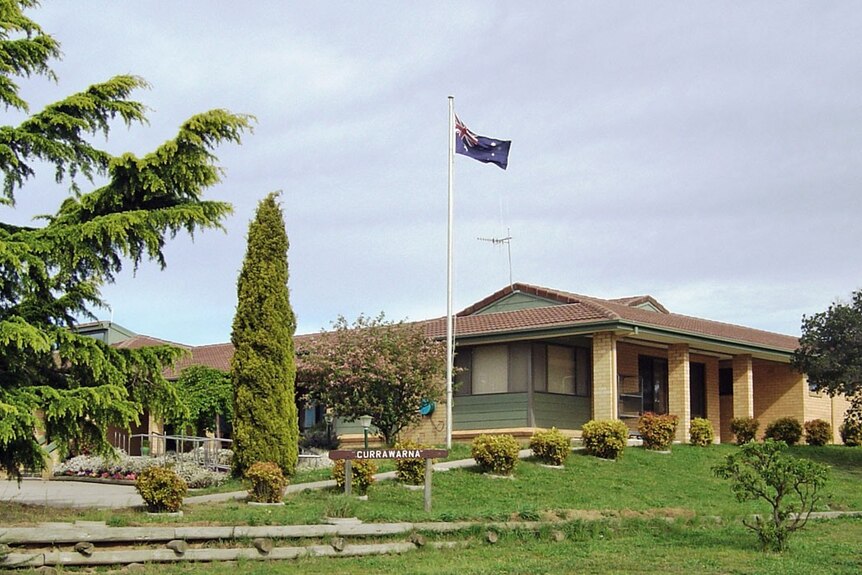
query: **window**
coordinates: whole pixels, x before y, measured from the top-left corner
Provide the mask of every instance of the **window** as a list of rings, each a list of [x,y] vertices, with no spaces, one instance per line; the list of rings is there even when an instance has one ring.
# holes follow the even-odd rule
[[[513,392],[526,392],[528,388],[530,380],[530,370],[532,347],[529,343],[520,343],[509,346],[509,368],[508,391]]]
[[[473,395],[496,393],[503,393],[508,391],[508,346],[504,345],[477,346],[473,351],[472,371],[471,375],[472,383],[472,391]]]
[[[458,348],[455,360],[457,371],[455,378],[455,394],[461,396],[511,392],[524,393],[532,387],[534,391],[569,395],[590,396],[590,354],[589,349],[537,343],[514,343],[510,344],[487,345],[463,348]]]
[[[690,418],[706,418],[706,373],[705,364],[701,363],[690,363]]]
[[[590,396],[591,390],[591,373],[590,352],[587,348],[575,348],[576,354],[576,367],[577,373],[575,395],[586,397]]]
[[[532,378],[534,391],[547,392],[547,346],[542,344],[536,344],[532,346]]]
[[[547,349],[547,391],[550,393],[555,393],[575,395],[575,353],[573,348],[559,346],[553,345],[549,345]]]
[[[733,395],[733,372],[732,368],[719,368],[719,394],[723,396],[728,395]]]
[[[454,358],[455,375],[454,378],[454,390],[453,394],[457,396],[472,395],[471,375],[472,359],[472,348],[459,348]]]

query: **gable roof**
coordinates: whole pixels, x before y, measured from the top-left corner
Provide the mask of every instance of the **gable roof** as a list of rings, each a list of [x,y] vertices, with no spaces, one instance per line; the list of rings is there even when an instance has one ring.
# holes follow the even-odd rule
[[[609,300],[521,283],[516,283],[494,293],[456,314],[456,338],[463,337],[536,331],[584,328],[583,332],[611,329],[627,330],[633,333],[667,337],[685,337],[707,343],[759,348],[784,354],[792,353],[798,346],[798,339],[795,337],[737,325],[672,313],[650,296],[636,296]],[[526,294],[548,301],[547,306],[493,313],[493,305],[515,293]],[[427,322],[429,334],[435,337],[445,337],[445,317]]]
[[[192,349],[192,346],[182,344],[145,335],[137,335],[137,334],[129,338],[111,345],[117,348],[122,349],[138,349],[146,347],[151,347],[165,345],[176,347],[188,350]]]
[[[142,347],[162,345],[170,345],[187,350],[187,354],[180,358],[175,365],[164,370],[163,375],[168,379],[176,379],[183,370],[192,366],[203,366],[226,372],[230,371],[230,364],[235,351],[231,342],[198,346],[189,346],[147,336],[137,336],[115,345],[114,347],[136,349]],[[297,335],[294,339],[294,343],[298,350],[303,342],[314,336],[308,335]],[[301,363],[301,358],[297,356],[297,364]]]
[[[792,336],[721,322],[672,313],[651,296],[645,295],[611,299],[603,299],[521,283],[516,283],[502,289],[457,313],[455,319],[455,339],[466,340],[484,338],[516,339],[590,334],[600,331],[614,331],[628,338],[664,343],[690,342],[696,349],[729,353],[751,353],[787,359],[798,346],[798,339]],[[165,377],[175,379],[184,368],[195,365],[201,365],[229,372],[234,349],[230,342],[200,346],[189,346],[147,336],[137,335],[115,345],[119,347],[136,348],[152,345],[172,345],[188,350],[189,354],[179,360],[174,368],[166,370]],[[446,334],[446,317],[417,322],[424,326],[429,337],[442,340]],[[495,305],[514,294],[529,296],[534,300],[528,305],[522,300],[520,309],[501,307],[504,311],[496,311]],[[294,341],[297,349],[319,334],[296,335]]]
[[[178,377],[182,370],[191,366],[204,366],[220,370],[226,372],[230,370],[230,364],[234,351],[234,346],[229,342],[227,343],[215,344],[191,347],[189,355],[180,358],[172,370],[170,370],[165,374],[168,379],[172,379]]]

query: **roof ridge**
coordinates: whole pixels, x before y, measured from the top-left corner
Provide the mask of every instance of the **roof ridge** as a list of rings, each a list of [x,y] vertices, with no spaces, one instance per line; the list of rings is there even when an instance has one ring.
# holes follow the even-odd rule
[[[579,296],[581,299],[580,303],[596,311],[605,313],[610,319],[621,319],[620,315],[609,308],[603,303],[608,300],[602,300],[599,298],[592,298],[588,296]]]
[[[189,346],[193,349],[197,349],[213,347],[220,346],[232,345],[232,342],[228,341],[229,342],[214,343],[197,345]]]
[[[611,302],[625,305],[629,307],[638,307],[644,303],[648,303],[654,307],[660,312],[666,314],[671,312],[653,296],[649,294],[642,294],[644,295],[629,296],[617,298],[613,298],[606,300]]]
[[[136,334],[112,345],[118,348],[125,348],[127,345],[136,341],[147,340],[158,342],[164,345],[168,345],[189,350],[193,349],[196,346],[171,341],[156,337],[144,334]]]

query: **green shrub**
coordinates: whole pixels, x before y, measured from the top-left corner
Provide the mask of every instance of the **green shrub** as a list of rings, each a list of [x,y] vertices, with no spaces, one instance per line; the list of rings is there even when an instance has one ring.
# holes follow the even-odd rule
[[[821,419],[816,419],[806,422],[804,425],[806,444],[814,446],[822,446],[831,442],[833,434],[831,423]]]
[[[838,428],[843,442],[847,446],[857,446],[862,445],[862,394],[858,394],[852,399],[851,404],[846,413],[842,425]]]
[[[424,483],[425,461],[423,458],[406,458],[395,460],[396,470],[396,477],[398,481],[410,485],[419,485]],[[423,445],[408,439],[397,442],[394,446],[395,449],[402,449],[411,450],[426,449],[430,446]]]
[[[759,425],[759,421],[750,417],[731,418],[730,429],[736,439],[736,445],[742,445],[750,442],[755,439]]]
[[[644,448],[655,450],[668,450],[673,441],[678,423],[678,417],[675,415],[661,415],[649,412],[642,415],[638,423],[638,429],[643,441]]]
[[[715,435],[713,425],[708,419],[702,418],[695,418],[691,421],[690,428],[690,442],[692,445],[704,447],[711,445],[713,443]]]
[[[798,419],[791,417],[784,417],[775,420],[768,424],[764,433],[764,437],[778,441],[782,441],[789,445],[794,445],[799,442],[802,436],[803,429]]]
[[[275,503],[281,501],[285,487],[287,486],[288,482],[279,466],[272,462],[256,462],[246,470],[245,477],[251,484],[248,494],[248,500],[256,502]]]
[[[619,420],[590,420],[582,426],[582,441],[588,453],[595,456],[606,459],[618,459],[623,453],[627,443],[629,433],[626,424]]]
[[[532,436],[530,440],[529,447],[539,459],[551,465],[563,465],[565,462],[571,450],[571,443],[569,439],[553,426],[550,430],[536,431]]]
[[[502,475],[510,475],[514,470],[519,460],[518,455],[520,448],[513,436],[506,434],[495,435],[483,434],[473,439],[471,454],[480,467],[486,471]]]
[[[171,469],[163,467],[148,467],[137,477],[135,485],[136,489],[146,504],[149,512],[178,512],[182,506],[183,498],[187,491],[187,483]]]
[[[789,535],[804,526],[819,498],[818,493],[827,480],[828,466],[807,459],[795,458],[786,454],[787,444],[768,438],[762,444],[751,442],[744,444],[740,450],[726,457],[725,462],[712,468],[715,475],[732,481],[731,489],[739,501],[765,499],[772,507],[772,513],[754,516],[753,520],[743,519],[744,525],[757,532],[762,548],[782,552],[786,547]]]
[[[844,444],[849,447],[853,447],[862,445],[862,425],[852,422],[845,421],[839,428],[839,433]]]
[[[374,460],[362,459],[353,459],[351,469],[352,480],[351,483],[353,489],[360,495],[366,494],[368,489],[375,481],[374,474],[377,473],[378,467]],[[345,460],[337,460],[332,468],[332,475],[339,488],[343,489],[345,484]]]

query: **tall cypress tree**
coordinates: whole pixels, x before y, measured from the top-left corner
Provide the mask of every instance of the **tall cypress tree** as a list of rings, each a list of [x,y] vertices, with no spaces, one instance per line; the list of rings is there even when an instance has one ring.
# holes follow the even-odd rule
[[[249,466],[258,461],[273,461],[288,475],[293,475],[298,458],[298,416],[295,401],[295,361],[293,340],[295,318],[289,302],[287,250],[289,246],[281,209],[277,201],[278,193],[272,193],[260,202],[256,215],[249,228],[247,250],[238,282],[238,301],[231,338],[235,351],[231,365],[231,372],[234,389],[234,472],[241,476]]]

